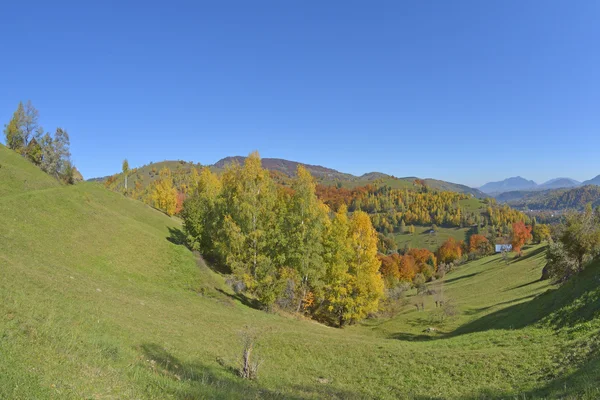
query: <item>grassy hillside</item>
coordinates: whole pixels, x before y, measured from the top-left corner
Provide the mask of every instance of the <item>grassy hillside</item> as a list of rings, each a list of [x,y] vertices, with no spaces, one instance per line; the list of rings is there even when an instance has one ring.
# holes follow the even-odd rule
[[[459,399],[564,396],[596,398],[599,367],[594,336],[598,334],[599,266],[590,269],[580,280],[558,290],[538,280],[543,262],[543,247],[527,249],[524,257],[506,266],[497,256],[472,262],[447,275],[447,294],[453,298],[460,313],[453,319],[437,323],[431,297],[426,300],[426,311],[415,311],[412,293],[396,318],[369,319],[367,323],[341,330],[304,320],[262,312],[246,306],[247,301],[230,292],[222,276],[212,271],[181,244],[180,222],[91,182],[67,187],[58,185],[0,148],[2,171],[10,164],[13,178],[0,180],[0,262],[2,277],[0,284],[0,399],[62,399],[323,398],[455,398]],[[255,352],[263,361],[257,382],[242,381],[234,372],[241,349],[239,332],[246,326],[261,333]],[[439,329],[436,333],[422,333],[427,326]]]
[[[4,196],[21,193],[28,191],[55,188],[60,186],[59,182],[47,175],[41,172],[36,166],[29,162],[19,155],[0,144],[0,196]]]

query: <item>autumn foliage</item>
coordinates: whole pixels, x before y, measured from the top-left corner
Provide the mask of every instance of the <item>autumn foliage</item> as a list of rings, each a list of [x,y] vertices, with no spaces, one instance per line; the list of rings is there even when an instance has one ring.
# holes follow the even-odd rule
[[[482,256],[490,253],[492,249],[491,250],[491,245],[489,241],[485,236],[479,234],[475,234],[470,236],[469,241],[469,252],[473,254],[477,254]]]
[[[513,224],[512,228],[512,236],[511,241],[512,247],[514,252],[520,252],[523,245],[530,241],[532,238],[531,230],[532,232],[532,227],[524,224],[526,223],[520,221]]]
[[[463,244],[451,237],[452,238],[447,239],[438,250],[438,258],[439,262],[445,263],[449,263],[453,262],[462,257],[462,250]]]

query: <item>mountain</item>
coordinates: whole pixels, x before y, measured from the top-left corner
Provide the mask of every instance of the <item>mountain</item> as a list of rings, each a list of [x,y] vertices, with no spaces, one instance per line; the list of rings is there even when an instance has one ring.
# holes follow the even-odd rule
[[[582,186],[589,185],[600,185],[600,175],[597,176],[589,180],[587,180],[581,183]]]
[[[487,183],[479,188],[479,190],[487,194],[501,193],[504,192],[522,190],[534,190],[538,186],[535,182],[531,180],[527,180],[519,176],[505,179],[501,181]]]
[[[504,199],[508,196],[498,196],[510,192],[521,192],[521,194],[528,191],[539,191],[552,189],[571,188],[576,187],[583,184],[573,179],[564,177],[552,179],[542,184],[538,184],[531,180],[527,180],[519,176],[510,178],[501,181],[487,183],[479,188],[482,192],[493,195],[498,199]],[[509,197],[514,198],[518,193],[512,193]],[[594,179],[598,179],[598,184],[600,184],[600,176]]]
[[[569,188],[578,186],[581,184],[580,182],[570,178],[556,178],[548,181],[538,186],[538,189],[550,189]]]
[[[277,171],[289,176],[294,176],[299,165],[305,167],[316,179],[351,179],[356,178],[355,176],[337,171],[333,169],[315,165],[306,164],[298,162],[275,158],[261,158],[263,168],[273,171]],[[234,163],[243,164],[246,157],[241,156],[225,157],[214,164],[212,166],[218,169],[223,169],[228,165]]]

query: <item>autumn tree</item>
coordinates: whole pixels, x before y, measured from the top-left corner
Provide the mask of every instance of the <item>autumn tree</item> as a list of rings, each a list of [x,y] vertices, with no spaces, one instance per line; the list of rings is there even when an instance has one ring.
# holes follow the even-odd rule
[[[474,254],[481,256],[487,255],[492,251],[492,247],[488,239],[484,236],[480,234],[474,234],[469,237],[469,253]]]
[[[164,167],[160,172],[158,180],[154,184],[154,188],[152,194],[152,199],[155,206],[157,208],[164,211],[167,215],[171,216],[175,213],[177,201],[177,192],[173,184],[173,181],[170,169]]]
[[[512,227],[512,231],[511,242],[513,251],[514,251],[520,254],[521,252],[521,247],[532,239],[531,230],[531,226],[527,226],[524,222],[521,221],[513,223]]]
[[[536,243],[540,243],[543,241],[547,241],[551,239],[551,234],[549,225],[545,224],[536,223],[533,227],[532,230],[532,237],[534,242]]]
[[[438,250],[438,262],[446,264],[456,261],[462,257],[462,244],[451,237],[446,240]]]
[[[347,214],[347,210],[346,206],[342,204],[334,216],[332,221],[326,223],[324,238],[324,258],[326,269],[322,291],[322,301],[324,305],[322,312],[322,317],[333,323],[341,327],[347,322],[350,316],[348,310],[352,303],[352,298],[354,278],[350,273],[348,267],[352,253],[349,240],[350,222]]]

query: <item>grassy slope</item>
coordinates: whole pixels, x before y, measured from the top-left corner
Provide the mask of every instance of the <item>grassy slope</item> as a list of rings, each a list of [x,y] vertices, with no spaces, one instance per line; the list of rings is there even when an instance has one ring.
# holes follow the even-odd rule
[[[394,235],[397,243],[400,249],[404,248],[407,244],[411,248],[425,248],[435,252],[448,238],[452,237],[458,240],[465,240],[468,229],[466,228],[450,228],[438,227],[436,234],[430,234],[431,226],[415,226],[415,234],[403,233],[397,233]]]
[[[103,399],[174,398],[457,398],[508,397],[525,391],[529,396],[562,394],[565,383],[577,393],[595,394],[591,377],[598,369],[596,358],[574,354],[571,368],[558,377],[548,373],[571,340],[596,332],[594,315],[598,297],[589,285],[580,290],[582,307],[577,312],[588,316],[573,333],[555,334],[557,322],[549,318],[536,324],[544,315],[573,315],[573,309],[560,309],[560,304],[570,304],[570,290],[534,297],[548,289],[548,284],[533,282],[539,275],[543,255],[538,247],[527,251],[527,257],[507,266],[494,257],[476,261],[448,275],[448,291],[463,312],[454,321],[435,325],[443,333],[426,336],[421,332],[430,322],[431,305],[422,313],[408,305],[400,315],[390,320],[372,320],[363,325],[341,330],[249,309],[227,292],[220,277],[201,264],[185,247],[177,244],[179,222],[92,183],[44,191],[48,182],[36,189],[17,194],[0,178],[0,263],[2,275],[0,282],[0,398],[99,398]],[[255,352],[264,360],[258,383],[239,380],[231,370],[240,351],[238,331],[248,324],[263,333]],[[0,148],[0,163],[8,162],[5,149]],[[33,173],[41,183],[44,176]]]

